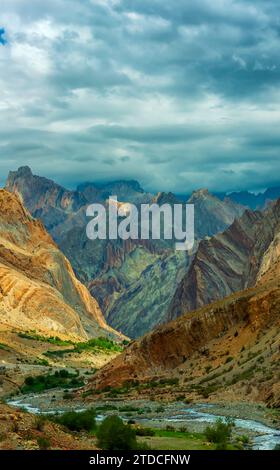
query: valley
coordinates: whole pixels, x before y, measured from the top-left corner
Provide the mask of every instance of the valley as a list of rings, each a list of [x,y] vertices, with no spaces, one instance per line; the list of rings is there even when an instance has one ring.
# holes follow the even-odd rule
[[[6,430],[0,440],[0,448],[43,448],[45,438],[51,448],[98,448],[98,430],[107,418],[118,415],[124,427],[137,435],[137,446],[158,449],[216,449],[219,444],[206,435],[208,427],[227,426],[227,418],[234,420],[229,438],[220,444],[229,449],[272,449],[280,443],[280,390],[279,386],[280,362],[279,312],[280,308],[280,201],[272,201],[261,211],[252,211],[226,198],[222,201],[205,190],[195,191],[188,200],[196,206],[196,242],[192,252],[175,252],[172,240],[139,240],[115,241],[99,240],[95,245],[85,237],[86,207],[92,197],[105,204],[112,190],[125,202],[130,198],[136,203],[147,202],[177,203],[178,199],[171,193],[149,194],[136,182],[119,181],[103,186],[87,183],[70,192],[45,177],[34,176],[29,168],[24,167],[9,175],[5,190],[0,190],[0,426],[7,416]],[[71,429],[60,428],[59,417],[72,410],[82,417],[85,411],[95,410],[97,425],[90,431],[79,431],[75,440]],[[45,417],[47,434],[36,428],[36,416]],[[11,424],[14,420],[25,423],[23,427]],[[52,440],[49,433],[52,428],[57,440]],[[29,425],[30,434],[21,431]]]
[[[98,301],[103,314],[109,325],[131,338],[136,338],[148,332],[157,325],[167,322],[169,307],[178,286],[187,272],[194,253],[182,253],[174,251],[174,240],[134,240],[88,240],[85,229],[88,221],[86,214],[86,207],[93,202],[108,204],[108,196],[116,195],[120,203],[133,203],[137,205],[144,203],[170,204],[172,206],[181,202],[194,204],[196,213],[195,222],[195,251],[199,241],[227,228],[235,219],[243,214],[245,207],[226,198],[222,201],[205,190],[195,191],[188,200],[180,201],[171,193],[152,194],[144,191],[136,181],[118,181],[100,185],[93,183],[80,184],[76,190],[68,190],[48,179],[34,175],[29,167],[22,167],[15,171],[10,172],[5,186],[8,191],[18,194],[33,216],[40,219],[71,264],[79,280],[86,285],[91,293]],[[149,285],[155,285],[154,289],[148,289]]]
[[[279,428],[280,416],[274,410],[269,410],[264,406],[245,402],[219,403],[209,403],[204,401],[194,404],[175,401],[169,402],[144,399],[129,400],[111,399],[105,401],[99,400],[93,403],[97,414],[97,422],[101,422],[108,416],[118,414],[124,422],[128,422],[144,430],[139,441],[159,450],[180,450],[184,449],[195,450],[210,450],[216,448],[208,442],[203,434],[207,426],[215,423],[218,418],[226,419],[231,417],[235,422],[234,438],[236,442],[246,439],[248,448],[267,450],[272,449],[280,443],[280,432]],[[48,393],[34,394],[8,400],[8,404],[14,408],[19,408],[33,414],[46,416],[60,414],[75,409],[78,413],[93,407],[83,400],[78,400],[70,404],[62,398],[62,392],[53,390]]]

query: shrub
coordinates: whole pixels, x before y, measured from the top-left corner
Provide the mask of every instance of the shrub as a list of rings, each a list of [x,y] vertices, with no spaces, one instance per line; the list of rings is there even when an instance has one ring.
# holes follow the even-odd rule
[[[250,440],[248,436],[246,435],[242,435],[241,437],[240,435],[240,440],[242,443],[243,444],[249,444]]]
[[[173,431],[176,429],[171,425],[166,425],[165,430],[168,431]]]
[[[74,398],[74,395],[72,393],[66,392],[63,394],[63,399],[65,400],[69,400]]]
[[[38,445],[41,451],[42,450],[46,450],[50,448],[51,446],[49,439],[48,439],[44,437],[38,437],[37,440]]]
[[[137,428],[136,431],[136,435],[139,436],[153,436],[155,435],[155,431],[151,428]]]
[[[164,406],[160,405],[161,406],[158,406],[155,410],[156,413],[163,413],[165,410]]]
[[[183,426],[181,427],[180,427],[179,431],[182,433],[187,433],[188,432],[187,427]]]
[[[96,411],[92,408],[87,410],[80,412],[71,411],[63,413],[63,414],[55,418],[56,422],[66,427],[72,431],[89,431],[93,430],[96,426]]]
[[[230,441],[234,425],[235,425],[233,420],[229,418],[227,418],[224,422],[220,417],[213,426],[207,426],[204,433],[207,440],[207,441],[215,443],[221,445],[225,445]]]
[[[131,426],[127,424],[124,424],[122,420],[116,415],[112,415],[104,419],[97,432],[98,445],[101,449],[106,450],[133,450],[137,449],[136,434],[135,430],[131,428]]]
[[[130,405],[125,405],[119,408],[119,412],[137,412],[138,410],[139,409],[135,407]]]
[[[136,423],[135,420],[131,419],[130,418],[127,422],[127,424],[132,425],[134,425]]]
[[[182,395],[178,395],[175,397],[175,401],[180,401],[178,402],[183,401],[185,400],[185,395],[181,394]]]
[[[225,442],[219,442],[221,443],[217,443],[215,447],[215,450],[227,450],[227,443]]]
[[[228,356],[225,362],[225,364],[226,364],[234,360],[235,359],[231,356]]]

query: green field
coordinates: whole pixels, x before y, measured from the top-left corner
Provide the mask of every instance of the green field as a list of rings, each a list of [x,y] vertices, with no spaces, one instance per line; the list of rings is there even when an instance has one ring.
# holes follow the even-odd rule
[[[155,435],[150,437],[138,437],[138,442],[147,444],[152,450],[215,450],[215,444],[207,443],[204,435],[199,433],[193,433],[174,431],[161,430],[155,429]]]

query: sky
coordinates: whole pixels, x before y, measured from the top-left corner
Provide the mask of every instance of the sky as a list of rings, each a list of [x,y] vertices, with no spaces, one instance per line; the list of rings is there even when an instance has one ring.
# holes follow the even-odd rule
[[[137,179],[145,189],[188,193],[194,189],[206,187],[213,191],[256,190],[280,184],[280,17],[279,0],[47,0],[1,0],[0,21],[0,183],[4,183],[7,172],[28,164],[34,173],[49,177],[70,188],[83,181],[107,181],[115,179]]]

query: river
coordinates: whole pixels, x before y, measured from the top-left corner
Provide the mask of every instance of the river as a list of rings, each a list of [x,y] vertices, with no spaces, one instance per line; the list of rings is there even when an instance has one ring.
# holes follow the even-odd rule
[[[187,426],[194,423],[199,423],[203,425],[214,423],[219,418],[226,420],[224,416],[210,411],[216,405],[206,404],[198,404],[190,406],[186,406],[178,403],[178,406],[172,408],[172,412],[165,416],[161,417],[149,417],[145,416],[141,417],[137,416],[130,417],[141,423],[151,427],[158,423],[165,426],[168,424],[179,424]],[[250,419],[243,419],[239,417],[234,419],[236,429],[241,431],[248,432],[252,435],[253,450],[272,450],[276,445],[280,445],[280,430],[275,429],[260,422]],[[38,406],[38,398],[43,395],[31,395],[7,401],[10,406],[22,408],[31,413],[36,414],[44,414],[63,413],[65,409],[52,408],[50,406],[47,411]],[[76,406],[75,409],[78,412],[87,409],[81,406]],[[96,418],[100,421],[105,417],[101,414]],[[36,405],[32,403],[34,401]]]

